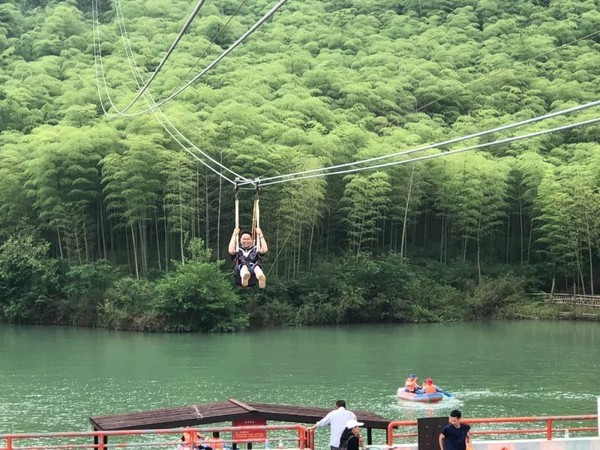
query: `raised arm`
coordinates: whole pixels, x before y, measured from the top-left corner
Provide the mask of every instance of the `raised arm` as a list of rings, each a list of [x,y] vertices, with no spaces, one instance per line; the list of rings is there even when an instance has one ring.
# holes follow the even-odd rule
[[[239,235],[240,230],[237,226],[233,231],[232,236],[228,247],[228,251],[230,255],[235,255],[236,251],[237,242]]]
[[[262,254],[264,254],[268,252],[268,246],[263,234],[263,233],[260,227],[256,227],[257,238],[257,242],[258,252]]]

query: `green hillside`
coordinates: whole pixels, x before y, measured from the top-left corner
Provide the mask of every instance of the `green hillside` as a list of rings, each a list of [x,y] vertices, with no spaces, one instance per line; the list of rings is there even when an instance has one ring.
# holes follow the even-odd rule
[[[192,21],[192,0],[8,0],[0,4],[0,320],[19,323],[54,323],[156,331],[229,331],[254,326],[371,322],[444,321],[515,317],[558,317],[561,308],[538,305],[528,294],[553,291],[593,294],[600,289],[600,131],[598,106],[576,107],[600,100],[600,0],[289,0],[239,46],[235,42],[277,3],[264,0],[207,0]],[[260,224],[271,249],[265,260],[268,289],[239,290],[233,283],[227,247],[234,225],[234,179],[260,180]],[[239,193],[242,229],[250,226],[254,187],[243,181]],[[470,135],[551,114],[555,116],[465,140]],[[230,52],[204,74],[198,75],[229,48]],[[135,95],[149,79],[153,80],[143,95]],[[179,34],[181,38],[168,58],[164,58]],[[500,144],[495,142],[517,136],[529,137]],[[530,136],[567,125],[571,128]]]

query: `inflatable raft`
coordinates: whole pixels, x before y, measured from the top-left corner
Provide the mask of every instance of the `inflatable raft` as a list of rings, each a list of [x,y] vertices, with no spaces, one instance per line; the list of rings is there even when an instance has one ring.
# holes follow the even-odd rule
[[[398,399],[415,402],[419,402],[430,403],[440,402],[443,398],[445,394],[438,392],[431,394],[417,394],[408,392],[403,389],[405,388],[398,388],[397,395]]]

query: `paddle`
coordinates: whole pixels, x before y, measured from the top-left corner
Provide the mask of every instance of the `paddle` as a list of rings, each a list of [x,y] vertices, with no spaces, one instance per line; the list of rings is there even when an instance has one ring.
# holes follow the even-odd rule
[[[445,396],[449,398],[453,397],[452,396],[452,394],[448,392],[443,391],[443,390],[438,388],[438,392],[442,393]]]

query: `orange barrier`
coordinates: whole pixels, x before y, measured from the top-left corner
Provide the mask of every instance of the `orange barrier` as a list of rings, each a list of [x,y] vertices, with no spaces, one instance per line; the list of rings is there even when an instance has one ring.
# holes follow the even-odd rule
[[[185,433],[199,433],[208,437],[212,436],[212,432],[219,432],[221,441],[230,447],[239,448],[239,444],[246,444],[247,448],[252,448],[252,444],[259,444],[266,448],[270,440],[272,448],[290,448],[289,443],[294,450],[314,449],[314,432],[298,424],[290,425],[230,426],[222,427],[172,429],[105,431],[81,432],[0,434],[0,450],[65,450],[82,449],[109,450],[113,448],[160,447],[170,450],[185,450],[185,445],[179,440],[173,440],[172,435],[179,437]],[[234,439],[234,433],[247,432],[250,437],[254,434],[265,436],[262,438]],[[146,442],[130,442],[131,438],[137,438]],[[117,442],[108,444],[108,437]],[[200,445],[210,445],[210,441],[206,443]],[[226,439],[223,434],[230,436]],[[295,432],[291,436],[289,432]],[[2,446],[4,440],[6,445]],[[36,444],[31,445],[32,441]]]
[[[555,427],[556,422],[573,422],[598,421],[598,415],[575,415],[573,416],[554,416],[532,417],[485,418],[477,418],[467,419],[463,418],[461,421],[470,425],[477,424],[523,423],[527,424],[532,423],[545,424],[544,428],[494,429],[477,430],[472,428],[471,435],[512,435],[545,434],[546,440],[551,440],[556,432],[589,432],[598,431],[598,424],[591,426],[584,426],[578,425],[571,427]],[[401,427],[417,427],[417,420],[413,421],[393,421],[388,425],[387,436],[387,445],[392,446],[395,438],[416,437],[418,433],[409,431],[398,433],[394,433],[395,429]]]

